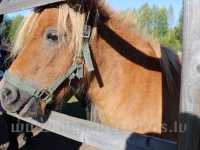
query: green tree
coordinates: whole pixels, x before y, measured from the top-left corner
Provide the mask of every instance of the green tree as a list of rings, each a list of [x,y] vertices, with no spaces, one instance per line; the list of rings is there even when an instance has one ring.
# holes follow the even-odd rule
[[[17,16],[12,20],[11,25],[9,32],[9,33],[8,37],[10,42],[13,42],[15,38],[15,33],[16,35],[17,30],[22,22],[23,18],[23,16],[19,16],[21,15]]]
[[[172,30],[169,30],[167,34],[164,36],[160,37],[160,41],[162,45],[163,43],[163,45],[172,49],[176,52],[180,51],[182,46],[180,41],[181,40],[177,39],[175,31],[175,29],[170,29]]]
[[[153,13],[151,8],[148,4],[144,4],[142,7],[137,10],[137,18],[139,26],[139,27],[148,32],[151,34],[153,31],[153,23],[154,25],[153,18],[154,18]]]
[[[6,17],[5,18],[2,24],[1,25],[1,33],[0,33],[2,37],[2,40],[9,42],[9,30],[10,32],[11,24],[12,20]]]
[[[14,41],[15,35],[23,19],[23,16],[18,16],[11,18],[7,17],[6,15],[3,24],[2,22],[1,28],[1,32],[0,34],[2,35],[2,39],[7,42],[10,43],[12,43]]]
[[[178,24],[175,28],[175,33],[178,40],[182,43],[183,37],[183,7],[182,9],[179,17],[179,21]]]
[[[171,5],[168,9],[165,7],[159,7],[155,5],[154,6],[150,6],[147,4],[145,4],[138,9],[136,10],[137,22],[139,26],[140,30],[144,31],[143,32],[143,33],[148,34],[154,38],[159,40],[161,44],[173,49],[177,52],[177,51],[181,50],[182,31],[183,21],[182,12],[180,18],[178,25],[174,27],[174,11],[172,6]]]
[[[154,29],[154,35],[159,38],[160,37],[165,36],[167,34],[169,27],[168,22],[167,9],[163,7],[164,8],[161,8],[157,11],[159,12],[155,12],[155,16],[154,20],[155,24]]]
[[[136,15],[137,13],[137,18],[139,26],[142,29],[146,32],[153,35],[154,37],[158,37],[163,36],[168,32],[169,25],[168,24],[168,13],[166,7],[160,8],[154,5],[153,7],[149,6],[148,4],[144,4],[142,7],[137,10]]]

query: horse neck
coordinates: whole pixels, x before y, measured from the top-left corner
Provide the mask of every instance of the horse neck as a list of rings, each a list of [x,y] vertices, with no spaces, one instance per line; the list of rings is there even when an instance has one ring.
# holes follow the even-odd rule
[[[160,57],[160,51],[155,51],[153,47],[149,42],[145,40],[136,32],[128,30],[128,24],[121,22],[114,14],[107,22],[103,23],[99,23],[97,35],[94,39],[91,45],[92,52],[95,65],[96,69],[95,75],[95,79],[93,80],[89,89],[88,95],[93,99],[94,95],[98,95],[96,92],[100,90],[105,84],[114,84],[114,82],[108,82],[110,75],[115,71],[116,74],[112,76],[112,81],[123,79],[119,77],[123,70],[132,69],[134,62],[133,62],[126,58],[126,55],[128,58],[131,52],[131,56],[136,51],[148,57],[156,58]],[[125,47],[125,51],[123,50]]]

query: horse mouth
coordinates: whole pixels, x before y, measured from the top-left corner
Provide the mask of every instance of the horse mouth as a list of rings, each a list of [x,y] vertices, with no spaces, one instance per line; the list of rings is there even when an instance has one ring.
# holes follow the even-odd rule
[[[39,104],[35,98],[29,98],[25,100],[23,100],[23,101],[19,99],[18,101],[12,104],[8,104],[3,101],[1,101],[2,106],[5,111],[12,113],[16,113],[23,117],[34,117],[39,113],[36,111],[40,110],[37,108],[39,108]]]
[[[0,99],[1,105],[4,110],[9,113],[16,113],[20,115],[21,117],[32,118],[42,123],[46,121],[47,121],[50,112],[46,110],[46,106],[44,107],[39,99],[31,95],[25,91],[19,89],[13,86],[9,83],[4,81],[4,85],[1,87],[0,88]]]
[[[32,96],[28,93],[17,88],[4,80],[2,84],[0,88],[0,100],[2,108],[6,111],[10,113],[18,113],[20,116],[25,117],[35,117],[39,114],[41,114],[40,103],[38,99]]]

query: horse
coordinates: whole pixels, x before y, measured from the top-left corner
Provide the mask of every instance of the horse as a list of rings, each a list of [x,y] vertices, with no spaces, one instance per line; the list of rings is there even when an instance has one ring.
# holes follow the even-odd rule
[[[176,141],[177,139],[177,133],[175,125],[178,123],[180,88],[180,75],[181,67],[178,57],[169,49],[156,42],[151,41],[141,36],[137,29],[131,31],[128,27],[129,23],[119,17],[119,13],[115,11],[102,1],[98,0],[77,0],[73,1],[67,1],[37,8],[25,19],[17,34],[15,44],[12,51],[13,62],[7,71],[1,83],[0,97],[1,103],[5,110],[16,113],[16,112],[25,117],[39,118],[45,115],[47,105],[58,106],[65,99],[74,95],[83,102],[89,101],[95,108],[99,123],[125,131],[155,136]]]

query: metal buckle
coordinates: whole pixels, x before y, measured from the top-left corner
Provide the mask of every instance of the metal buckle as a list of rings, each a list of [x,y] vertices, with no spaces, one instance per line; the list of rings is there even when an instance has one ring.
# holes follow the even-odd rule
[[[85,38],[89,39],[91,35],[91,26],[85,25],[83,33],[83,38]]]
[[[40,91],[38,95],[38,97],[42,100],[46,102],[47,101],[53,97],[51,93],[46,89],[44,89]]]

